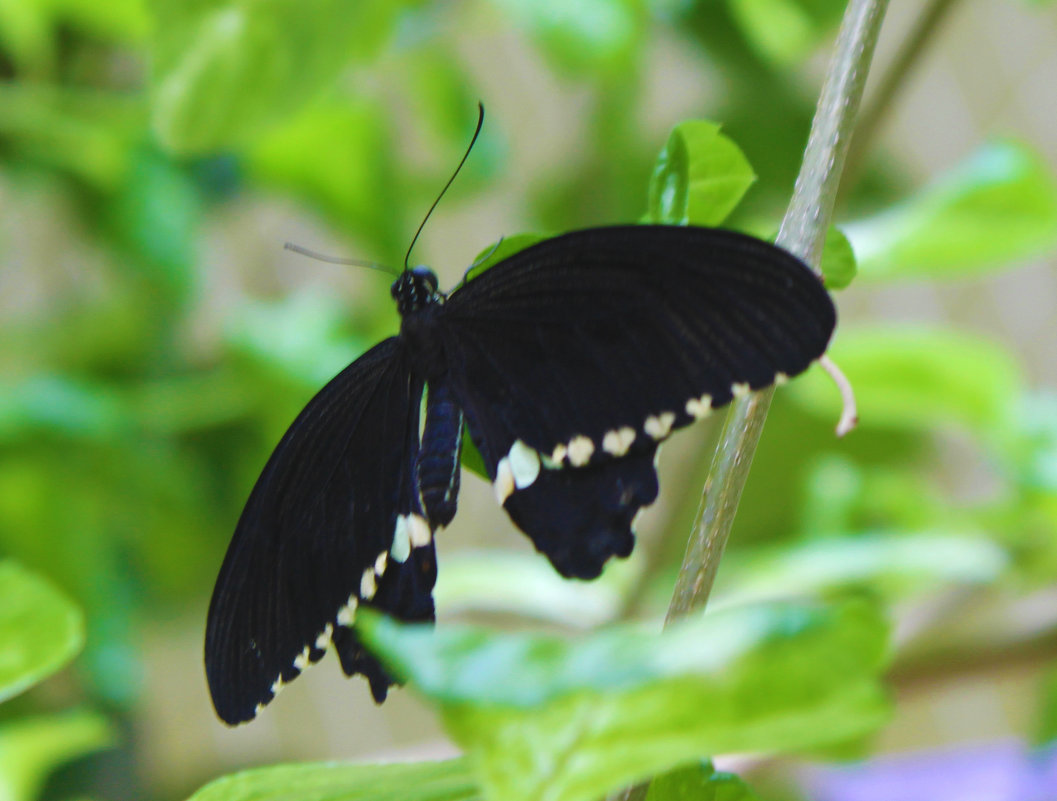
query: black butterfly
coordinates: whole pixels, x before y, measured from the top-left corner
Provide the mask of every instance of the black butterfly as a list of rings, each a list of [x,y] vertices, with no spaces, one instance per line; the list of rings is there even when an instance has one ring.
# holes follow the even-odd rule
[[[740,395],[795,376],[824,353],[836,322],[833,304],[814,272],[779,247],[733,232],[708,228],[641,225],[589,229],[557,236],[506,258],[444,297],[433,272],[423,266],[402,272],[391,288],[402,318],[400,333],[376,345],[327,384],[300,413],[271,456],[246,504],[219,575],[208,614],[205,663],[216,712],[229,725],[248,720],[333,642],[346,674],[364,673],[376,700],[383,700],[392,679],[358,641],[352,626],[358,604],[368,604],[409,622],[433,620],[434,536],[456,513],[463,423],[483,457],[499,503],[564,577],[595,578],[609,558],[632,552],[634,515],[658,497],[655,450],[669,434]],[[428,390],[425,425],[419,432],[422,391]]]

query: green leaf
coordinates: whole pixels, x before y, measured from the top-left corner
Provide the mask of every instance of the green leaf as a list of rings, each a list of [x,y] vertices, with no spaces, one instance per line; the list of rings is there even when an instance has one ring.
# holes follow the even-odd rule
[[[797,470],[803,476],[800,488],[799,534],[812,539],[872,532],[881,537],[931,535],[977,536],[980,532],[979,518],[969,506],[953,511],[948,495],[932,482],[923,482],[921,472],[909,467],[906,455],[887,465],[879,458],[874,445],[859,443],[861,461],[853,460],[851,450],[834,451],[823,448]],[[875,430],[872,439],[890,439],[887,434]]]
[[[27,431],[44,430],[72,437],[103,439],[123,430],[127,427],[127,409],[110,386],[59,375],[42,374],[30,376],[16,384],[0,383],[0,440],[24,437]]]
[[[2,83],[0,87],[0,136],[4,136],[20,159],[68,173],[96,190],[107,193],[120,186],[128,172],[132,140],[141,135],[143,110],[140,100],[95,91],[34,84]]]
[[[756,177],[746,157],[733,141],[721,133],[719,124],[701,120],[682,122],[675,127],[657,159],[649,186],[647,219],[654,223],[713,226],[722,222],[737,205]]]
[[[50,75],[54,69],[56,57],[52,15],[46,4],[39,2],[0,2],[0,44],[5,56],[22,76],[40,77]]]
[[[738,24],[746,38],[760,55],[778,65],[786,66],[798,62],[809,54],[818,37],[814,22],[796,0],[726,0],[733,18]]]
[[[1042,676],[1039,688],[1039,701],[1036,705],[1036,717],[1033,735],[1033,743],[1038,746],[1045,746],[1057,741],[1057,666],[1051,665]]]
[[[365,350],[364,344],[344,331],[345,308],[340,300],[330,295],[324,295],[308,290],[274,303],[259,301],[246,303],[232,315],[226,337],[231,346],[310,386],[318,386],[332,378]]]
[[[316,205],[342,227],[354,229],[371,245],[372,255],[399,252],[405,243],[396,167],[391,158],[391,134],[384,112],[375,101],[319,102],[261,135],[247,153],[245,165],[248,176],[267,185],[295,194]]]
[[[429,131],[443,145],[451,149],[449,156],[453,161],[442,160],[446,173],[450,174],[452,166],[466,150],[468,136],[467,123],[470,110],[476,111],[476,104],[479,98],[475,84],[461,59],[452,58],[450,44],[442,37],[432,41],[417,41],[414,48],[401,53],[400,64],[403,68],[403,84],[413,111],[412,117],[417,138]],[[482,153],[479,147],[497,138],[496,134],[502,123],[494,120],[487,123],[481,134],[488,132],[475,146],[473,158],[463,169],[481,168]],[[466,177],[464,173],[460,178],[461,185]]]
[[[388,37],[407,3],[388,0],[318,0],[308,4],[295,0],[153,0],[156,17],[152,121],[158,137],[166,147],[185,153],[204,153],[244,143],[314,99],[321,90],[332,84],[349,60],[369,58]]]
[[[738,609],[683,621],[656,635],[631,627],[609,629],[573,642],[546,635],[496,633],[481,628],[408,626],[366,611],[357,622],[358,633],[395,673],[439,705],[447,731],[471,755],[488,798],[515,801],[545,798],[555,801],[589,801],[613,789],[714,752],[800,750],[842,741],[873,730],[886,719],[889,707],[876,680],[884,658],[887,628],[876,608],[857,601],[837,607],[774,605]]]
[[[519,25],[526,28],[537,44],[559,67],[573,73],[614,71],[629,67],[641,46],[646,25],[644,4],[639,0],[581,0],[571,3],[564,0],[493,0],[494,4],[511,14]]]
[[[830,290],[838,290],[847,287],[855,277],[857,270],[856,258],[851,243],[842,231],[832,225],[827,231],[820,262],[820,268],[826,288]]]
[[[187,299],[194,289],[197,233],[201,217],[201,199],[189,176],[175,164],[154,151],[142,149],[131,157],[126,181],[106,207],[106,219],[115,238],[138,258],[142,271],[158,292],[178,303]]]
[[[0,701],[11,698],[60,669],[80,651],[84,643],[84,621],[80,610],[61,592],[45,579],[26,570],[11,560],[0,561]]]
[[[680,768],[657,777],[651,781],[646,801],[759,801],[759,797],[738,777],[728,773],[716,772],[709,762]]]
[[[487,481],[491,481],[484,460],[472,439],[467,428],[463,426],[462,445],[460,460],[463,467],[471,471]]]
[[[1008,141],[989,144],[918,195],[877,216],[843,226],[854,246],[863,276],[872,279],[957,277],[998,269],[1014,261],[1042,255],[1057,247],[1057,186],[1042,157],[1024,144]]]
[[[1005,444],[1005,454],[1011,459],[1017,483],[1021,486],[1034,491],[1057,495],[1057,393],[1045,392],[1029,394],[1022,398],[1015,413],[1013,436]]]
[[[94,0],[48,0],[58,17],[69,26],[97,37],[132,43],[138,43],[148,37],[151,20],[144,0],[109,0],[105,3],[99,3]]]
[[[771,549],[732,564],[725,580],[724,603],[746,603],[766,599],[827,593],[837,588],[868,582],[872,588],[882,587],[905,593],[907,589],[935,589],[939,583],[983,584],[997,581],[1011,562],[1004,550],[977,532],[890,532],[876,531],[842,537],[827,537]]]
[[[505,237],[481,251],[475,258],[473,264],[466,274],[463,283],[470,281],[500,261],[509,257],[541,241],[548,239],[550,235],[535,233],[521,233]]]
[[[610,560],[600,578],[587,582],[571,582],[557,574],[547,560],[538,554],[506,551],[462,551],[445,559],[443,571],[439,572],[434,594],[438,607],[444,609],[446,614],[457,614],[468,611],[515,614],[523,617],[586,628],[612,620],[620,610],[623,601],[640,568],[630,560]]]
[[[63,49],[68,34],[87,33],[93,38],[137,42],[145,37],[150,21],[141,0],[109,0],[105,3],[88,0],[7,0],[0,3],[0,47],[21,80],[31,79],[54,78],[58,52],[68,57]]]
[[[126,396],[128,401],[127,414],[134,424],[143,430],[171,436],[238,422],[252,416],[253,401],[261,394],[260,386],[251,377],[227,363],[218,368],[168,376],[157,380],[144,382],[130,390]],[[153,545],[151,551],[157,550],[158,546]]]
[[[112,727],[106,719],[95,713],[82,712],[61,716],[36,718],[7,723],[0,727],[0,797],[8,801],[32,801],[38,797],[48,775],[58,766],[92,752],[111,746],[115,739]]]
[[[466,760],[461,758],[435,762],[373,764],[351,764],[329,763],[279,765],[245,771],[215,780],[194,794],[188,801],[381,801],[387,799],[405,801],[477,801],[481,798]]]
[[[1022,391],[1022,375],[1010,354],[998,345],[985,339],[953,331],[906,326],[880,327],[844,332],[837,336],[827,355],[841,367],[854,388],[859,406],[859,427],[899,428],[920,431],[956,424],[992,437],[1008,425]],[[836,420],[840,410],[839,394],[828,377],[820,369],[811,369],[784,391],[805,409],[822,418]]]

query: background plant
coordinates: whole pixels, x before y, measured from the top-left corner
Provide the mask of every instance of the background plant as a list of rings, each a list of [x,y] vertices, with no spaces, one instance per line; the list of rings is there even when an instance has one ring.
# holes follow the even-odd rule
[[[406,691],[379,710],[325,667],[302,679],[252,728],[223,732],[211,718],[198,658],[205,599],[245,493],[282,428],[319,384],[396,324],[384,278],[298,260],[280,250],[283,240],[397,264],[414,226],[460,153],[479,97],[490,109],[484,138],[426,235],[417,258],[437,266],[447,286],[498,237],[658,215],[657,151],[685,148],[689,218],[772,234],[790,193],[817,90],[810,59],[825,50],[843,5],[834,2],[582,3],[560,16],[550,3],[344,3],[129,2],[93,5],[61,0],[28,0],[0,6],[0,203],[0,310],[0,541],[6,554],[61,588],[85,610],[86,645],[74,668],[3,704],[5,753],[57,740],[32,734],[28,723],[73,707],[106,715],[119,744],[58,772],[43,794],[178,798],[235,766],[298,758],[370,755],[441,741],[431,718]],[[812,753],[833,757],[965,743],[949,709],[962,709],[981,739],[1052,736],[1052,591],[1057,523],[1052,338],[1043,327],[1053,300],[1054,142],[1026,124],[1012,137],[1017,108],[995,98],[979,128],[920,132],[864,154],[845,186],[838,220],[856,251],[859,275],[839,302],[843,321],[832,353],[858,387],[863,424],[852,439],[832,440],[833,389],[811,374],[779,393],[746,490],[716,591],[716,605],[789,598],[882,606],[896,628],[890,680],[897,702],[895,720],[878,741]],[[517,540],[484,491],[468,482],[459,528],[445,534],[438,599],[443,617],[484,612],[575,627],[629,618],[654,621],[667,602],[708,460],[704,429],[665,450],[665,502],[647,522],[636,559],[589,586],[561,583]],[[746,773],[767,799],[825,792],[831,774],[805,773],[800,762],[774,759]],[[877,616],[815,611],[823,644],[874,631],[852,651],[876,674]],[[991,64],[1019,91],[1039,70],[992,43]],[[894,128],[909,129],[930,88],[928,61],[919,66],[926,87],[896,98]],[[1046,29],[1049,11],[1008,5],[987,13]],[[983,715],[980,688],[1006,685],[1005,715]],[[731,178],[719,204],[693,177],[715,175],[717,161]],[[935,30],[961,33],[980,8],[962,6]],[[451,721],[449,689],[422,685]],[[560,677],[557,659],[542,671],[541,693]],[[689,119],[711,119],[715,126],[672,128]],[[882,39],[881,71],[896,58]],[[635,681],[662,682],[646,670]]]

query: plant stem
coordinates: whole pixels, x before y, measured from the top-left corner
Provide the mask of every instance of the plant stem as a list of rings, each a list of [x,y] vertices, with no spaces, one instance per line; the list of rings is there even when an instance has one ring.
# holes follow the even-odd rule
[[[708,599],[751,464],[774,392],[772,387],[735,400],[726,419],[720,441],[704,486],[694,526],[694,532],[689,541],[666,617],[665,626],[696,609],[703,608]]]
[[[777,243],[817,269],[820,256],[865,82],[888,0],[849,0],[819,100],[794,193],[779,231]],[[770,388],[735,400],[726,420],[724,430],[704,489],[698,517],[681,567],[665,624],[706,606],[774,391]],[[647,796],[648,784],[628,788],[615,797],[623,801],[639,801]]]
[[[836,196],[840,176],[873,53],[888,0],[850,0],[820,97],[792,199],[778,233],[777,243],[813,266],[817,267]],[[698,519],[678,578],[667,618],[668,622],[705,606],[731,527],[774,390],[769,389],[735,400],[726,422],[725,427],[704,492]]]

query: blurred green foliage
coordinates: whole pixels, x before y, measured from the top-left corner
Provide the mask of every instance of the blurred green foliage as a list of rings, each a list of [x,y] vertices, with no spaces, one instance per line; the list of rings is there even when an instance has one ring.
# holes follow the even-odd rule
[[[680,768],[658,777],[651,783],[646,801],[758,801],[758,796],[739,778],[731,774],[716,771],[710,763]]]
[[[13,695],[66,663],[86,641],[75,669],[55,678],[83,709],[57,716],[54,699],[33,689],[0,706],[0,782],[12,798],[34,798],[52,767],[112,742],[110,720],[127,724],[142,704],[140,634],[155,621],[200,612],[241,506],[268,452],[299,408],[326,379],[396,325],[385,281],[362,281],[353,295],[310,286],[316,267],[300,263],[295,283],[259,260],[282,243],[271,229],[245,221],[268,202],[356,242],[356,255],[398,265],[411,232],[465,146],[478,99],[516,82],[516,71],[493,83],[468,53],[466,30],[521,41],[556,87],[577,93],[580,118],[561,124],[577,155],[529,178],[515,230],[545,232],[634,220],[725,225],[766,235],[775,231],[793,184],[816,95],[801,67],[824,44],[844,6],[835,0],[544,2],[481,0],[471,3],[206,0],[16,0],[0,3],[0,252],[0,551],[9,558],[0,574],[0,695]],[[936,325],[872,327],[846,315],[831,352],[858,390],[862,423],[847,441],[835,442],[836,392],[820,375],[808,374],[778,395],[741,507],[716,598],[726,605],[768,601],[760,628],[740,624],[745,652],[723,664],[707,645],[734,647],[719,618],[694,621],[697,662],[654,655],[639,632],[622,630],[566,641],[477,630],[428,639],[375,620],[379,649],[415,654],[402,668],[473,754],[471,760],[398,766],[285,766],[234,776],[201,790],[200,798],[477,798],[480,776],[495,798],[553,781],[554,798],[588,798],[624,780],[696,760],[711,748],[778,748],[859,737],[882,721],[879,603],[895,617],[949,590],[1009,614],[997,599],[1051,586],[1057,573],[1057,395],[1031,387],[1008,344]],[[898,167],[849,188],[848,208],[871,211],[838,220],[823,258],[828,286],[885,287],[995,273],[1057,246],[1057,188],[1041,158],[1023,141],[986,142],[958,168],[921,188],[900,183]],[[590,585],[563,582],[533,556],[499,552],[444,555],[438,603],[585,628],[632,614],[656,619],[668,597],[708,462],[701,452],[668,487],[664,533]],[[671,39],[700,57],[715,99],[686,119],[663,119],[668,137],[644,133],[651,53]],[[545,126],[528,112],[518,119],[493,117],[446,203],[455,208],[506,181],[514,146]],[[897,665],[953,664],[1011,643],[1009,631],[960,632],[964,605],[954,604],[891,655]],[[753,798],[741,780],[691,766],[655,784],[650,798]],[[941,464],[952,439],[987,476],[986,490],[957,493]],[[482,270],[542,235],[482,230],[473,242]],[[570,757],[578,723],[597,727],[576,746],[591,770],[551,773],[546,759]],[[548,701],[530,716],[499,703],[513,687]],[[639,684],[602,693],[609,661]],[[1048,688],[1038,736],[1053,738],[1053,687]],[[715,685],[708,667],[725,669],[742,694]],[[712,713],[680,716],[690,697],[708,700]],[[519,764],[492,741],[499,732],[518,743]],[[1022,636],[1043,642],[1057,630],[1055,618]],[[445,682],[470,676],[474,682],[460,699]],[[765,713],[789,712],[780,737]],[[625,764],[627,748],[647,761]]]
[[[79,609],[47,581],[30,573],[16,563],[6,560],[0,563],[0,701],[13,697],[52,673],[71,659],[84,646],[84,621]]]
[[[4,701],[38,683],[64,666],[81,650],[84,642],[84,620],[79,608],[49,582],[10,559],[0,562],[0,701]],[[49,773],[59,765],[112,744],[114,738],[112,725],[101,715],[89,711],[25,718],[0,723],[0,796],[11,801],[31,801],[37,797]]]
[[[409,792],[422,801],[479,801],[482,797],[473,779],[472,771],[467,759],[453,759],[442,761],[383,765],[321,764],[283,765],[256,769],[218,779],[194,794],[193,801],[293,801],[369,801],[373,799],[407,797]]]
[[[1057,232],[1057,183],[1034,151],[1017,142],[999,141],[983,146],[971,159],[913,197],[874,216],[848,224],[847,231],[856,246],[864,279],[957,277],[998,268],[1014,260],[1052,248]]]
[[[64,764],[113,745],[115,738],[112,724],[100,713],[84,711],[44,717],[24,718],[0,725],[0,786],[5,798],[14,801],[32,801],[39,796],[50,774]]]

